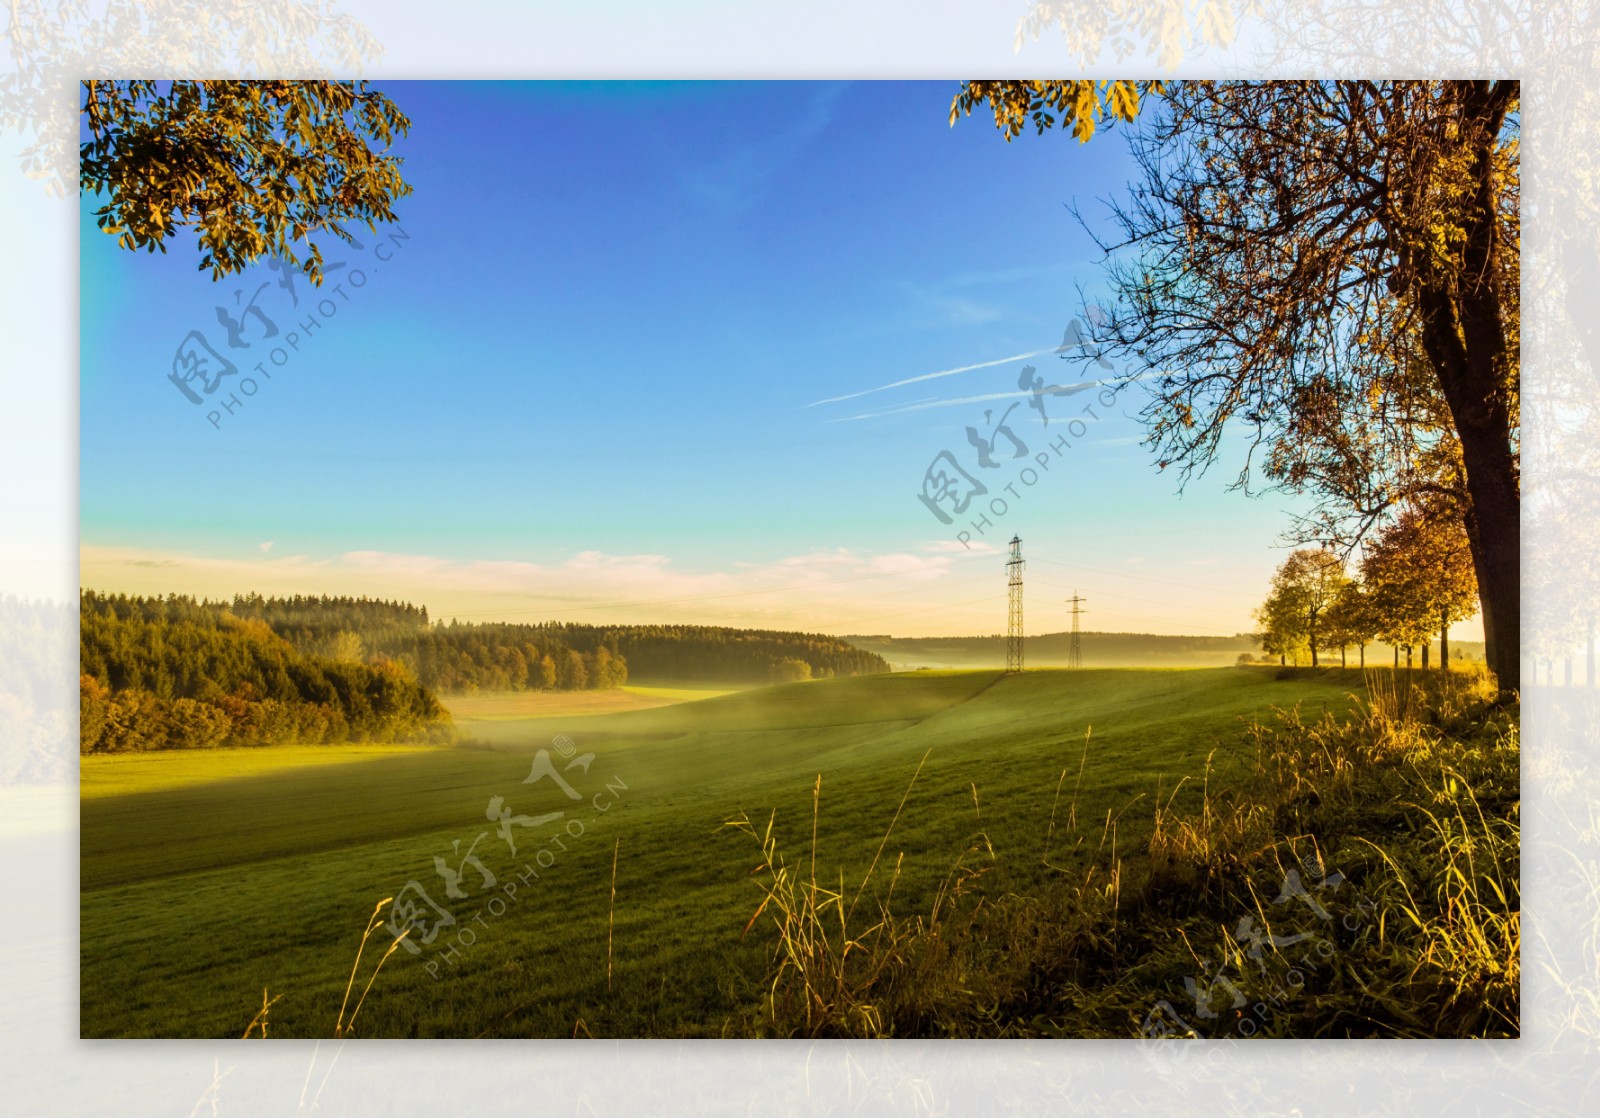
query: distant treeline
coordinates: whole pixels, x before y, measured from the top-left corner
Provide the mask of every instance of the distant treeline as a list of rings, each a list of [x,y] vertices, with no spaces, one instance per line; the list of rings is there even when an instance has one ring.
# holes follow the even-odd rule
[[[1080,657],[1085,667],[1218,667],[1239,663],[1244,656],[1254,660],[1264,656],[1258,634],[1244,633],[1225,636],[1153,634],[1086,631],[1080,634]],[[887,658],[896,669],[1001,667],[1006,663],[1005,635],[942,637],[893,637],[886,635],[852,635],[841,639]],[[1070,661],[1071,633],[1060,632],[1026,636],[1024,647],[1025,664],[1034,667],[1064,666]],[[1482,659],[1483,642],[1452,640],[1452,651],[1462,659]],[[1369,645],[1365,659],[1368,664],[1387,663],[1394,650],[1379,641]],[[1357,658],[1352,650],[1349,662],[1354,667]]]
[[[80,603],[80,749],[89,752],[237,744],[444,739],[451,735],[448,715],[433,693],[488,690],[574,690],[618,687],[634,672],[677,680],[776,682],[889,671],[886,660],[827,636],[693,626],[431,623],[424,607],[367,598],[243,595],[219,603],[182,596],[150,598],[83,591]]]
[[[239,617],[259,619],[303,651],[335,659],[357,659],[376,654],[403,663],[423,686],[445,692],[480,690],[579,690],[619,686],[631,676],[711,681],[766,682],[888,672],[889,663],[838,638],[814,634],[685,625],[596,626],[562,623],[431,623],[426,608],[363,598],[237,596],[226,608]]]
[[[425,607],[373,599],[317,596],[277,598],[241,594],[226,606],[235,616],[259,620],[302,651],[334,660],[353,661],[382,658],[401,663],[424,688],[442,692],[493,690],[585,690],[617,687],[628,681],[629,663],[604,633],[584,627],[466,623],[432,624]]]
[[[1259,643],[1252,633],[1223,636],[1082,632],[1079,640],[1082,662],[1087,666],[1220,666],[1234,663],[1241,653],[1259,653]],[[959,637],[916,637],[896,638],[883,635],[846,637],[849,642],[887,657],[896,667],[996,667],[1005,665],[1006,638],[1003,634]],[[1025,663],[1037,667],[1068,664],[1071,646],[1071,633],[1028,634],[1024,646]]]
[[[840,638],[796,632],[736,630],[719,626],[641,626],[607,627],[590,631],[588,627],[562,627],[566,630],[603,633],[613,640],[637,675],[688,680],[767,682],[866,675],[890,671],[889,663],[879,655],[859,649]]]

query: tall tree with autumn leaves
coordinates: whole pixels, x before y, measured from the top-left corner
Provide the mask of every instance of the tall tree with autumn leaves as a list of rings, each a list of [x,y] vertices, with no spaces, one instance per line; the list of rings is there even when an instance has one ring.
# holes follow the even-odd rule
[[[1341,557],[1326,549],[1301,549],[1292,553],[1274,576],[1271,595],[1256,614],[1263,627],[1264,646],[1269,652],[1288,653],[1303,645],[1308,647],[1312,666],[1319,665],[1319,648],[1329,647],[1329,636],[1334,636],[1327,619],[1350,580]]]
[[[1365,547],[1362,565],[1363,580],[1370,592],[1383,636],[1402,647],[1426,646],[1431,634],[1437,632],[1441,642],[1441,668],[1449,668],[1449,625],[1469,618],[1478,607],[1478,591],[1471,560],[1471,547],[1460,518],[1448,511],[1409,505]]]
[[[987,103],[1008,141],[1032,123],[1040,133],[1061,123],[1086,140],[1096,121],[1132,121],[1142,94],[1160,93],[1150,126],[1129,130],[1140,179],[1111,215],[1115,236],[1102,240],[1117,301],[1104,341],[1138,357],[1152,391],[1145,413],[1151,446],[1186,479],[1218,461],[1226,433],[1243,439],[1244,459],[1234,484],[1310,494],[1322,499],[1300,538],[1355,544],[1430,494],[1458,493],[1482,609],[1488,661],[1504,692],[1520,686],[1519,83],[1515,81],[1350,81],[1329,82],[969,82],[956,96],[951,118]]]

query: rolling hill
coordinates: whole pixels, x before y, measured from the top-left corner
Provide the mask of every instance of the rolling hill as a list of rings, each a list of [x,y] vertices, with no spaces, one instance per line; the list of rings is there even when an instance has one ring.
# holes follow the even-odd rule
[[[298,746],[83,758],[81,1028],[84,1037],[239,1036],[267,990],[285,996],[271,1011],[272,1037],[330,1035],[367,914],[414,883],[455,920],[418,954],[394,953],[361,1013],[360,1036],[675,1036],[747,1031],[760,999],[770,946],[762,935],[743,933],[761,898],[749,877],[760,851],[725,823],[744,814],[761,829],[771,820],[785,859],[816,858],[819,878],[856,887],[885,846],[863,905],[892,888],[897,910],[926,913],[953,868],[984,844],[1014,889],[1042,875],[1047,832],[1058,867],[1106,846],[1136,859],[1157,799],[1190,804],[1209,766],[1214,778],[1246,764],[1242,719],[1297,703],[1342,710],[1362,685],[1356,672],[1279,680],[1272,670],[925,672],[779,685],[648,710],[484,721],[475,747]],[[573,790],[535,776],[541,748]],[[611,989],[606,976],[613,856],[616,860]],[[457,872],[461,900],[449,899],[439,867]]]

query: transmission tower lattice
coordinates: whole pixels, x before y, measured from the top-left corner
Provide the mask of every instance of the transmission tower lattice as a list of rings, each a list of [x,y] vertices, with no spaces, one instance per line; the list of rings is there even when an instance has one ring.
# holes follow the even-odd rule
[[[1008,578],[1009,605],[1006,673],[1020,672],[1023,668],[1023,589],[1022,572],[1024,564],[1021,554],[1021,543],[1019,537],[1014,536],[1010,543],[1010,552],[1006,567]]]
[[[1072,620],[1068,658],[1068,668],[1082,668],[1080,636],[1080,616],[1084,611],[1080,605],[1088,600],[1079,596],[1075,591],[1073,597],[1064,601],[1071,605],[1071,614]]]

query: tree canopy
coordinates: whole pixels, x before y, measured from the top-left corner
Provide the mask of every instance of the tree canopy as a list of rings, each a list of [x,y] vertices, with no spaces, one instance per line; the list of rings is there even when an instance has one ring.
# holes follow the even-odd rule
[[[166,251],[167,242],[180,228],[197,231],[201,270],[210,269],[214,279],[237,272],[269,254],[301,268],[313,283],[322,283],[323,259],[317,233],[352,242],[344,224],[394,222],[393,204],[412,191],[400,174],[402,160],[387,149],[410,129],[410,120],[386,97],[362,81],[85,80],[81,115],[88,138],[80,145],[80,191],[109,198],[95,213],[98,226],[127,250]]]
[[[1303,644],[1309,650],[1312,666],[1318,665],[1318,647],[1327,647],[1329,634],[1323,618],[1334,606],[1350,581],[1341,558],[1327,549],[1301,549],[1292,553],[1274,575],[1271,594],[1257,614],[1263,626],[1263,647],[1268,653],[1291,654]]]
[[[1079,80],[1039,81],[965,81],[951,103],[950,125],[984,103],[990,107],[997,126],[1009,141],[1020,135],[1030,121],[1040,135],[1059,123],[1081,141],[1090,140],[1100,122],[1131,121],[1137,117],[1144,94],[1162,92],[1164,82],[1124,80],[1110,81]]]
[[[1477,607],[1478,592],[1471,562],[1470,545],[1459,518],[1446,511],[1432,513],[1424,507],[1409,506],[1365,547],[1362,568],[1364,580],[1370,588],[1380,636],[1403,647],[1425,645],[1434,631],[1446,642],[1449,624],[1469,618]]]
[[[1364,668],[1365,646],[1377,636],[1380,624],[1371,595],[1360,582],[1352,580],[1343,586],[1324,616],[1326,639],[1329,647],[1339,647],[1342,659],[1344,649],[1354,646],[1361,650],[1361,663]]]

